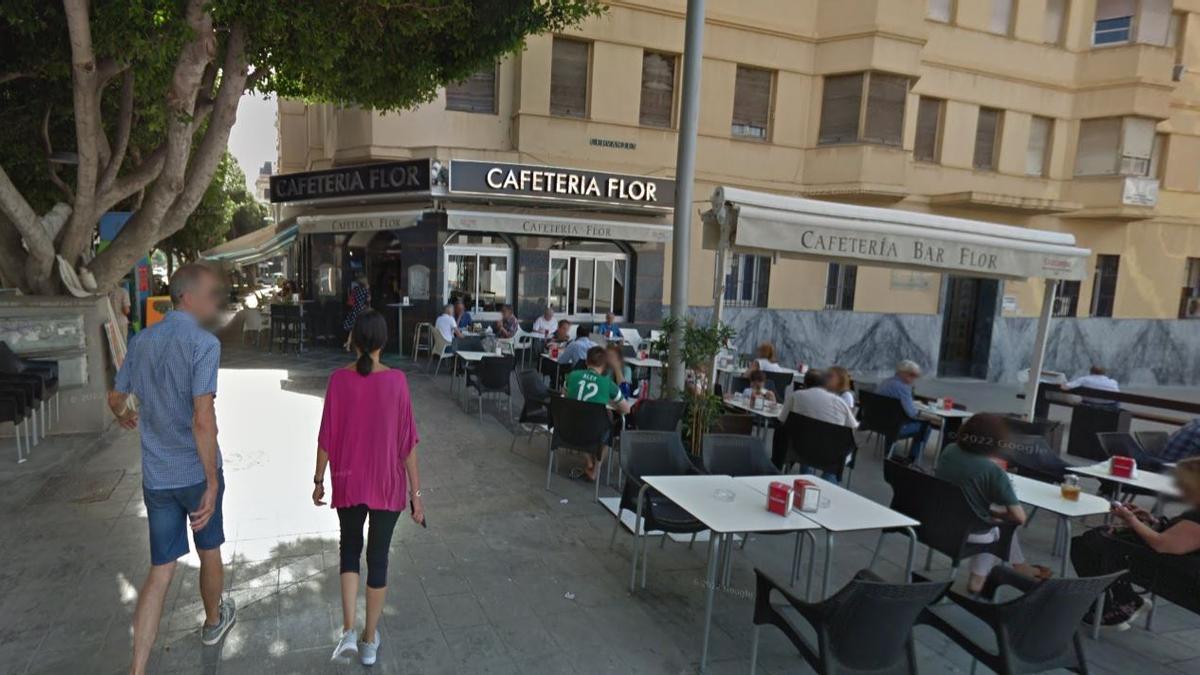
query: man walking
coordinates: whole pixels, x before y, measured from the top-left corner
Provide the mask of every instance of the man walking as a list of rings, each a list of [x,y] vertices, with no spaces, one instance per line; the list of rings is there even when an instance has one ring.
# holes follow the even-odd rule
[[[188,554],[187,532],[190,527],[200,563],[199,587],[206,615],[200,638],[206,646],[218,643],[236,620],[233,599],[221,600],[224,583],[220,546],[224,542],[222,502],[224,488],[214,407],[220,352],[219,339],[202,327],[217,316],[222,291],[215,273],[203,264],[188,264],[175,271],[168,288],[174,308],[157,324],[142,331],[132,341],[107,402],[123,428],[141,430],[143,494],[149,527],[151,569],[139,593],[133,624],[133,654],[131,674],[143,674],[157,633],[165,598],[179,557]],[[129,406],[130,394],[137,396],[139,411]]]

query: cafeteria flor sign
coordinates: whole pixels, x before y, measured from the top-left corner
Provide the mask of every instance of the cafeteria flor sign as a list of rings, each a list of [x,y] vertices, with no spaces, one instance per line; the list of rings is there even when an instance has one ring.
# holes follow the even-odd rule
[[[451,160],[449,188],[451,193],[482,195],[525,201],[569,201],[663,209],[671,209],[674,198],[674,181],[666,179],[532,165],[510,164],[468,160]]]
[[[342,167],[328,170],[275,175],[270,178],[270,195],[272,203],[283,203],[356,196],[403,193],[428,192],[430,188],[430,163],[427,159]]]

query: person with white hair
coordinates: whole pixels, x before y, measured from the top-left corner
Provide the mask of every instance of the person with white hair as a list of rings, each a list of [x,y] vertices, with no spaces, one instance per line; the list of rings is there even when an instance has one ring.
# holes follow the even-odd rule
[[[897,364],[894,376],[883,380],[875,389],[875,394],[899,400],[902,408],[908,420],[900,425],[895,437],[885,437],[889,454],[893,444],[903,439],[912,439],[908,460],[914,463],[918,462],[922,451],[929,437],[931,430],[929,422],[919,417],[919,412],[915,406],[913,394],[913,384],[921,375],[921,368],[915,361],[904,359]]]

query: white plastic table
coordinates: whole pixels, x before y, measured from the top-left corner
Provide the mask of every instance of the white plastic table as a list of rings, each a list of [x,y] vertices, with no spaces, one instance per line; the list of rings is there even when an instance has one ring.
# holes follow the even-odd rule
[[[747,400],[739,401],[731,397],[722,401],[728,407],[750,413],[754,417],[756,434],[765,440],[767,435],[766,431],[770,420],[782,421],[781,415],[785,409],[782,404],[765,404],[762,409],[755,409]]]
[[[397,327],[398,347],[398,355],[402,357],[403,355],[403,309],[411,306],[411,303],[390,303],[386,306],[396,308],[397,312],[397,317],[398,323]]]
[[[625,358],[625,363],[631,367],[651,369],[660,369],[664,367],[664,363],[660,359],[650,358],[643,359],[641,358]],[[648,390],[652,388],[654,378],[652,374],[647,379],[647,384]],[[649,390],[646,395],[649,395]]]
[[[1111,510],[1109,501],[1097,496],[1081,492],[1078,501],[1067,500],[1062,496],[1060,486],[1017,475],[1008,474],[1017,496],[1021,502],[1040,510],[1044,510],[1059,516],[1059,526],[1056,530],[1055,554],[1061,552],[1062,558],[1059,577],[1067,577],[1070,554],[1071,528],[1071,519],[1106,514]]]
[[[678,476],[644,476],[644,482],[701,522],[714,533],[710,536],[705,590],[706,599],[700,671],[705,671],[715,589],[718,583],[717,577],[720,542],[729,550],[732,543],[732,535],[749,532],[796,532],[817,529],[819,525],[797,513],[781,516],[767,511],[765,494],[744,483],[727,476],[699,475]],[[732,501],[723,501],[715,495],[719,489],[733,496]]]
[[[910,578],[913,568],[916,540],[915,527],[921,525],[918,521],[863,496],[813,475],[799,475],[769,476],[740,477],[733,479],[749,486],[766,495],[771,482],[780,481],[790,484],[796,479],[804,479],[816,485],[820,490],[820,503],[826,505],[813,512],[803,512],[803,516],[811,520],[822,528],[826,535],[826,554],[824,563],[821,598],[826,597],[830,581],[835,537],[837,533],[871,530],[903,529],[910,539],[905,578]],[[808,585],[811,590],[811,567]]]
[[[940,425],[937,429],[938,433],[938,440],[934,447],[938,455],[945,442],[947,426],[954,420],[955,426],[961,425],[962,420],[971,417],[974,413],[965,410],[955,409],[947,409],[928,403],[916,402],[915,406],[919,414],[929,417],[936,418],[940,421]]]

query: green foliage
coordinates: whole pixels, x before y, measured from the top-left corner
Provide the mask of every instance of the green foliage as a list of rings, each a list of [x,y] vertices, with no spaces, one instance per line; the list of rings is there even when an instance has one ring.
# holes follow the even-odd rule
[[[240,200],[251,196],[246,189],[244,174],[234,158],[227,151],[223,156],[210,184],[203,196],[199,205],[188,218],[184,227],[160,243],[160,247],[186,260],[194,258],[198,252],[205,250],[225,241],[230,231],[234,212]]]
[[[711,393],[708,385],[713,375],[711,370],[717,354],[736,337],[736,332],[729,324],[707,325],[697,325],[691,318],[681,321],[674,317],[669,317],[663,320],[660,337],[652,343],[652,351],[665,357],[669,352],[672,336],[682,331],[682,361],[689,374],[683,397],[687,404],[686,417],[688,421],[683,430],[684,437],[695,454],[699,454],[701,439],[712,427],[723,410],[721,398]],[[670,380],[669,366],[661,369],[663,379],[662,388],[666,395],[674,396],[677,392],[668,391],[667,384]]]
[[[267,225],[267,210],[264,204],[258,201],[247,191],[243,191],[240,196],[235,196],[235,205],[231,220],[231,225],[228,237],[232,239],[262,228]]]

